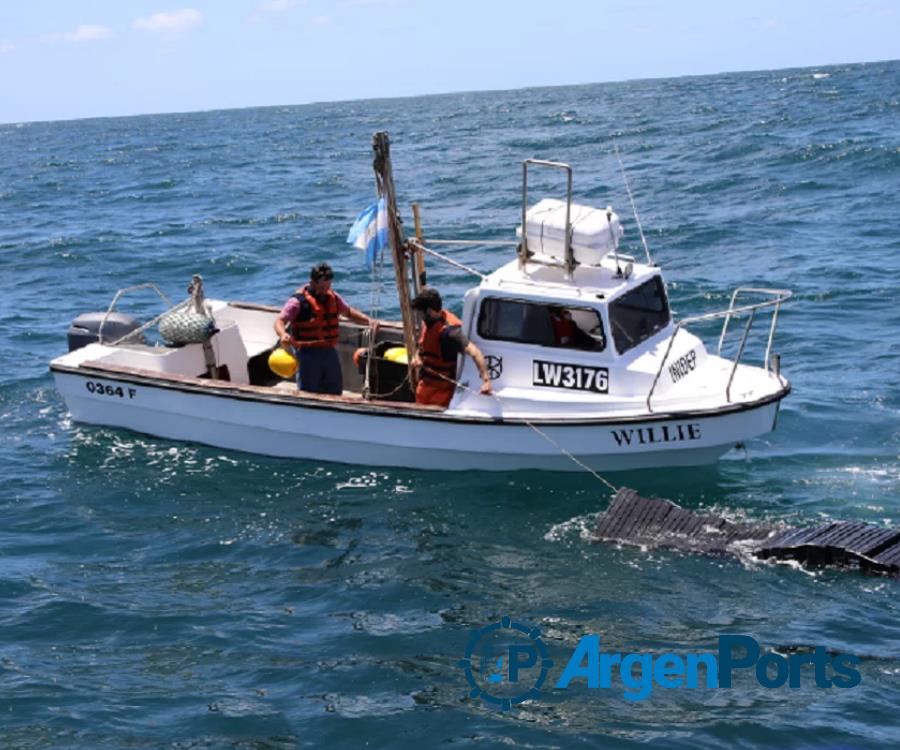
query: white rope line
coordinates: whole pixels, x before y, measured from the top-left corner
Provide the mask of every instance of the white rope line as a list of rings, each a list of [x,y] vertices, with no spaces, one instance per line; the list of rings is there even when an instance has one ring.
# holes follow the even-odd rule
[[[371,271],[370,304],[369,316],[374,322],[377,330],[381,309],[381,295],[383,288],[384,252],[373,263]],[[366,331],[368,359],[364,374],[363,393],[364,398],[368,398],[371,394],[370,385],[370,364],[374,359],[374,350],[376,342],[376,331],[370,326]]]
[[[428,248],[422,244],[415,240],[410,240],[409,244],[417,250],[424,252],[462,270],[479,277],[483,280],[487,278],[486,275],[470,267],[456,261],[442,254]]]
[[[565,456],[572,461],[578,466],[586,471],[603,484],[615,494],[619,493],[619,489],[593,469],[582,461],[569,451],[563,447],[555,440],[527,419],[522,419],[523,423],[529,427],[537,434],[560,451]],[[432,370],[433,373],[462,389],[477,395],[489,395],[493,398],[502,406],[503,404],[502,399],[496,393],[485,394],[481,394],[480,391],[476,391],[460,381],[450,378],[442,373]]]
[[[170,313],[178,311],[185,308],[194,302],[193,296],[173,306],[133,331],[128,333],[116,340],[105,344],[109,346],[116,346],[131,338],[136,337],[155,325],[164,317]]]
[[[618,146],[614,138],[613,143],[615,152],[620,168],[624,183],[638,227],[639,233],[647,259],[648,264],[652,264],[652,260],[642,227],[641,221],[637,210],[624,165],[620,156]]]
[[[491,245],[516,246],[520,243],[516,241],[484,239],[486,240],[462,240],[440,239],[429,238],[428,239],[429,244],[440,245],[480,246],[485,245]]]
[[[547,441],[554,446],[563,454],[577,465],[591,474],[608,488],[616,495],[619,489],[593,469],[587,465],[528,420],[524,420],[525,424]],[[499,397],[493,394],[492,394],[499,402]]]

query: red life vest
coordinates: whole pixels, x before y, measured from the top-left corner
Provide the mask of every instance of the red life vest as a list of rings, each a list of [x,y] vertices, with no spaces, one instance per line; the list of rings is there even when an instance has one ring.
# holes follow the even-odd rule
[[[332,348],[338,343],[339,327],[339,316],[337,299],[334,293],[330,290],[324,294],[322,302],[309,292],[307,285],[301,291],[293,296],[302,304],[305,300],[310,306],[312,315],[307,321],[294,320],[291,324],[291,334],[295,347],[302,348]]]
[[[447,392],[452,395],[455,388],[457,356],[447,360],[442,357],[441,337],[444,330],[449,326],[461,326],[461,321],[451,312],[444,310],[440,313],[442,319],[430,325],[424,325],[419,341],[419,351],[423,366],[420,371],[421,382],[426,382],[430,388]]]
[[[561,315],[551,313],[550,317],[555,339],[556,345],[574,345],[576,338],[576,325],[571,318],[566,318]]]

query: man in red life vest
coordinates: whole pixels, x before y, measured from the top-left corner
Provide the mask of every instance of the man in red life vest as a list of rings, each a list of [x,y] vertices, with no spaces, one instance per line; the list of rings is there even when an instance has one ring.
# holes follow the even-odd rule
[[[333,271],[327,263],[321,263],[311,269],[309,283],[288,299],[274,325],[282,346],[293,349],[299,361],[297,384],[300,390],[312,392],[340,395],[342,391],[342,373],[339,357],[335,347],[338,343],[339,317],[344,316],[362,325],[371,325],[373,321],[369,317],[349,306],[342,297],[331,289]]]
[[[413,363],[419,367],[419,379],[416,391],[416,403],[448,407],[456,387],[457,359],[462,352],[473,358],[482,379],[481,393],[487,395],[492,393],[490,377],[482,354],[478,347],[467,339],[461,329],[461,321],[452,313],[442,309],[442,298],[436,289],[424,287],[412,301],[412,307],[423,314],[423,326],[418,345],[418,353]]]
[[[562,307],[554,306],[549,308],[549,314],[554,336],[554,342],[556,346],[567,348],[590,349],[595,348],[595,343],[575,322],[570,311]]]

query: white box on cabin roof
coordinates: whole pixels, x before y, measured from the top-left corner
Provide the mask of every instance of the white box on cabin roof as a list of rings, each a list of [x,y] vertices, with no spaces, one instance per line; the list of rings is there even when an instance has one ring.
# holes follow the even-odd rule
[[[575,261],[587,265],[599,265],[604,257],[615,249],[623,233],[617,214],[613,211],[608,219],[607,209],[598,209],[572,203],[570,213],[570,221],[572,232],[572,244]],[[533,253],[565,261],[565,251],[566,201],[550,198],[541,200],[526,212],[528,250]],[[517,236],[521,238],[522,230],[520,225],[517,229]]]

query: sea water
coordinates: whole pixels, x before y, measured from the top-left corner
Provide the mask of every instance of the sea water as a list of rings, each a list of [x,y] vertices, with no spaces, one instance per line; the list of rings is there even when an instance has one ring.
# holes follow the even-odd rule
[[[322,747],[886,748],[899,744],[900,636],[897,581],[850,573],[740,563],[592,544],[587,533],[610,494],[588,473],[436,473],[272,459],[73,423],[54,388],[47,362],[66,350],[66,328],[78,313],[105,309],[116,289],[149,280],[180,300],[193,273],[201,273],[209,296],[279,304],[306,278],[311,265],[325,259],[336,268],[335,288],[353,305],[391,319],[399,313],[389,284],[374,287],[361,255],[344,242],[351,221],[374,197],[370,144],[374,130],[391,132],[398,200],[410,226],[409,202],[419,200],[428,237],[510,240],[520,215],[521,160],[530,156],[573,164],[576,201],[617,208],[626,228],[623,250],[643,255],[614,150],[622,153],[653,258],[663,267],[677,317],[721,309],[736,285],[788,287],[796,294],[781,316],[775,347],[793,387],[775,430],[710,467],[610,475],[615,483],[730,516],[813,524],[836,518],[900,525],[900,210],[900,64],[895,62],[528,90],[0,126],[0,358],[0,748],[265,748]],[[575,685],[503,713],[471,697],[459,663],[471,631],[505,615],[538,627],[557,661],[589,632],[616,651],[708,651],[723,633],[744,633],[779,653],[811,652],[817,645],[860,657],[861,685],[850,690],[766,689],[745,680],[731,689],[659,690],[642,703]],[[429,259],[429,278],[456,312],[473,278]],[[448,249],[456,260],[486,273],[512,258],[512,247]],[[534,174],[531,195],[561,197],[559,176]],[[145,319],[160,311],[150,294],[122,306]],[[713,347],[716,326],[700,330]]]

